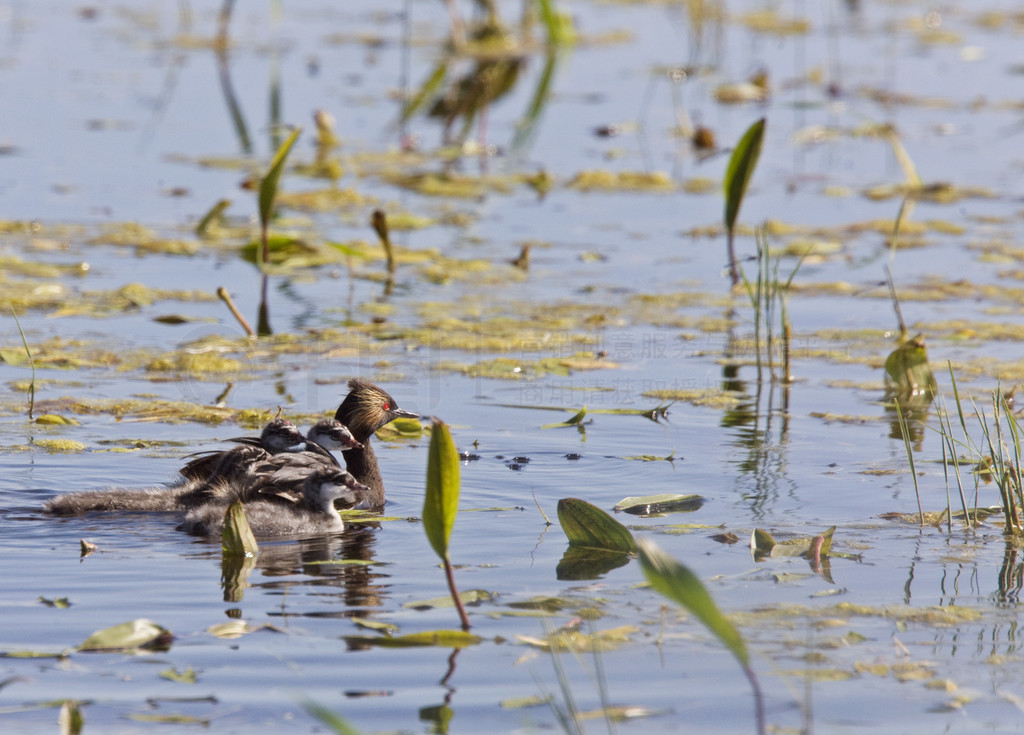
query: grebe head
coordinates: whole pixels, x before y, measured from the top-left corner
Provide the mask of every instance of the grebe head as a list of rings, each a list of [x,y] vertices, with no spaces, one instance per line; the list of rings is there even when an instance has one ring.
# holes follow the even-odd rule
[[[355,438],[363,443],[376,431],[391,421],[399,417],[418,418],[417,414],[399,408],[394,400],[386,391],[363,379],[355,378],[348,382],[350,391],[336,412],[335,419],[348,427]]]
[[[363,444],[356,440],[347,427],[336,419],[332,418],[323,418],[316,422],[308,433],[308,439],[313,442],[330,451],[338,450],[363,449]]]
[[[289,421],[282,418],[274,418],[266,425],[261,433],[261,442],[264,448],[271,453],[286,452],[296,452],[305,450],[305,438],[296,426]]]

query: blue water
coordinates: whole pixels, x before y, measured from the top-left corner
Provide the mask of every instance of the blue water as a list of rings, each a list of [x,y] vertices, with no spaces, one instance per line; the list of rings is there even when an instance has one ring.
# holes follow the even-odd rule
[[[16,382],[30,378],[28,368],[0,364],[1,651],[72,652],[64,659],[0,658],[0,729],[21,734],[55,728],[58,699],[82,700],[87,732],[195,731],[198,725],[142,722],[138,715],[185,715],[208,721],[211,732],[323,732],[301,706],[308,698],[346,717],[359,732],[436,732],[437,706],[450,707],[449,733],[534,732],[559,728],[549,707],[502,708],[506,700],[548,694],[564,702],[552,656],[525,643],[582,616],[585,632],[635,626],[628,643],[599,654],[559,654],[571,695],[581,710],[631,704],[653,713],[615,726],[615,732],[751,732],[754,706],[738,665],[701,625],[646,588],[635,560],[592,581],[558,580],[554,571],[567,546],[555,514],[558,499],[579,496],[607,510],[626,496],[673,492],[706,496],[698,513],[657,518],[617,517],[691,567],[741,627],[765,692],[769,725],[824,733],[1016,731],[1020,726],[1015,549],[990,525],[975,534],[881,520],[878,513],[918,509],[904,448],[882,403],[882,362],[897,324],[882,279],[890,258],[885,234],[837,228],[895,216],[900,200],[869,201],[860,190],[904,178],[887,142],[853,133],[867,123],[892,123],[924,181],[990,188],[993,197],[915,205],[911,224],[942,220],[965,228],[962,235],[928,229],[923,245],[899,250],[891,264],[910,330],[924,332],[942,386],[952,359],[959,385],[987,409],[990,390],[1015,381],[1019,221],[1016,42],[1011,22],[987,28],[982,12],[1014,10],[1010,3],[929,8],[859,3],[799,4],[791,11],[811,21],[808,35],[755,34],[740,19],[760,3],[732,3],[726,23],[695,23],[682,5],[568,3],[582,42],[556,59],[552,90],[525,146],[514,143],[544,67],[543,54],[530,53],[514,88],[488,110],[483,138],[499,155],[459,158],[452,168],[468,175],[548,172],[559,182],[544,199],[524,186],[470,200],[424,197],[389,184],[369,155],[398,149],[399,94],[415,92],[441,57],[448,17],[437,1],[362,3],[236,6],[226,69],[248,137],[232,123],[216,57],[210,45],[217,8],[140,2],[84,11],[59,4],[0,4],[0,95],[9,102],[0,114],[0,220],[38,221],[34,234],[0,227],[0,258],[90,266],[82,278],[28,279],[0,269],[0,295],[26,282],[79,294],[129,285],[211,292],[223,284],[250,320],[259,306],[260,274],[234,253],[241,242],[199,243],[195,256],[147,254],[97,238],[105,225],[135,221],[166,237],[185,238],[216,199],[231,198],[234,222],[256,222],[256,196],[238,187],[248,170],[201,166],[201,157],[226,157],[261,171],[273,152],[271,100],[279,79],[281,123],[306,127],[292,160],[313,160],[312,111],[325,108],[337,116],[344,186],[376,200],[351,210],[311,214],[286,211],[274,225],[319,241],[373,240],[366,223],[374,206],[428,216],[462,215],[469,223],[393,233],[399,246],[495,264],[485,275],[439,283],[402,264],[393,296],[383,297],[379,262],[332,266],[269,279],[269,306],[276,333],[302,335],[301,350],[277,355],[260,342],[230,354],[247,367],[223,379],[148,373],[137,364],[214,334],[236,339],[242,333],[219,302],[165,301],[105,318],[18,313],[30,345],[78,339],[127,361],[106,368],[40,369],[38,401],[161,399],[300,413],[333,409],[352,375],[380,381],[405,408],[448,421],[459,447],[480,457],[462,466],[462,499],[450,549],[459,585],[494,595],[469,611],[480,644],[461,650],[359,648],[343,637],[368,634],[353,618],[392,623],[405,633],[458,627],[453,609],[415,609],[447,590],[420,523],[428,439],[378,443],[393,521],[327,538],[265,542],[240,599],[225,600],[219,546],[178,533],[174,518],[151,513],[46,519],[40,504],[59,491],[171,483],[184,456],[242,432],[236,424],[171,423],[157,414],[78,413],[79,426],[55,429],[29,423]],[[786,412],[781,387],[758,389],[749,347],[753,315],[743,294],[729,298],[724,241],[691,233],[721,223],[721,195],[577,192],[563,185],[582,169],[666,171],[677,181],[723,177],[728,151],[701,161],[671,129],[684,114],[709,127],[725,149],[760,115],[769,118],[765,147],[740,219],[827,228],[810,239],[841,240],[838,254],[801,263],[790,304],[796,350]],[[356,350],[319,330],[368,324],[384,301],[390,326],[418,328],[440,314],[473,322],[507,315],[527,330],[573,304],[601,322],[544,329],[536,349],[501,354],[525,360],[602,349],[617,367],[514,381],[467,377],[438,368],[496,356],[363,335]],[[169,651],[136,655],[73,652],[92,631],[139,617],[150,618],[176,635]],[[784,538],[816,535],[834,525],[836,556],[821,574],[800,558],[753,561],[747,539],[755,526]],[[652,389],[719,389],[726,384],[743,392],[741,410],[676,403],[660,422],[596,409],[653,409]],[[927,428],[916,448],[924,507],[942,510],[947,500],[937,433]],[[744,80],[763,67],[774,93],[764,105],[721,105],[710,97],[717,84]],[[440,124],[417,116],[404,131],[428,155],[442,142]],[[969,283],[962,298],[917,300],[911,289],[930,280]],[[52,454],[32,442],[44,438],[72,438],[88,447],[82,454]],[[262,630],[220,640],[206,629],[237,617]],[[1011,337],[990,340],[950,321],[1000,322]],[[674,90],[660,69],[681,65],[708,68]],[[587,430],[540,428],[588,405]],[[560,610],[548,618],[520,614],[533,598],[558,598]],[[20,336],[5,309],[0,318],[0,348],[20,350]],[[913,29],[926,19],[959,38],[932,44]],[[795,142],[815,124],[848,133],[813,145]],[[528,276],[506,264],[527,241],[535,242]],[[676,306],[635,306],[646,295],[691,295]],[[173,442],[124,454],[102,451],[130,440]],[[288,191],[327,186],[287,172],[281,184]],[[159,672],[192,668],[196,684],[170,682]],[[210,320],[175,326],[151,321],[169,313]],[[908,103],[882,104],[871,96],[877,91],[915,96]],[[978,615],[925,619],[932,607]],[[597,127],[626,124],[624,136],[598,137]],[[577,347],[543,346],[567,330]],[[999,502],[991,485],[980,487],[981,505]],[[80,559],[80,539],[96,543],[97,552]],[[842,282],[849,292],[800,289]],[[519,18],[519,4],[502,3],[505,19]],[[740,539],[730,546],[709,539],[726,531]],[[741,257],[755,250],[745,235],[737,241]],[[848,196],[827,196],[826,186],[848,187]],[[627,459],[673,454],[674,462]],[[747,359],[732,376],[727,357]],[[66,596],[68,610],[41,604]]]

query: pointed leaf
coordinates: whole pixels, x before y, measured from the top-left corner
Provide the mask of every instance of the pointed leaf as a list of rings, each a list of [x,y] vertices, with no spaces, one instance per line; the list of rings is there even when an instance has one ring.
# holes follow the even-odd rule
[[[777,544],[773,537],[767,532],[761,529],[755,529],[752,533],[750,542],[751,550],[755,558],[771,555],[772,551]]]
[[[640,563],[646,577],[655,590],[686,608],[691,612],[721,640],[746,669],[749,665],[749,655],[742,637],[738,631],[721,612],[699,578],[685,566],[676,561],[647,539],[641,539],[639,546]]]
[[[141,618],[113,626],[93,633],[79,646],[79,651],[118,651],[131,650],[144,647],[159,648],[166,648],[174,637],[168,630],[147,619]]]
[[[635,552],[636,545],[632,535],[627,528],[599,508],[583,500],[575,498],[565,498],[558,501],[557,510],[559,521],[569,540],[570,545],[580,546],[618,552]]]
[[[733,152],[728,165],[724,181],[724,187],[726,200],[725,213],[725,223],[729,231],[733,229],[749,181],[757,164],[761,149],[766,121],[762,118],[749,127],[740,140]]]
[[[226,510],[224,525],[222,531],[222,548],[223,554],[231,556],[254,556],[258,551],[258,545],[245,515],[241,501],[236,501]]]
[[[286,159],[291,149],[302,131],[301,127],[298,127],[284,140],[273,157],[267,172],[260,183],[259,200],[259,214],[262,223],[267,224],[271,215],[280,177],[283,171]]]
[[[422,517],[425,532],[432,547],[440,558],[447,559],[450,534],[457,514],[460,489],[460,465],[458,452],[447,425],[435,418],[433,425],[428,453],[426,492]]]

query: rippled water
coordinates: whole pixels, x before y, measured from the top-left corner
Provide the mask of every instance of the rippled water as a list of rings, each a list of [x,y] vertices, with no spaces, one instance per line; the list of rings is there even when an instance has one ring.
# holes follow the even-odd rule
[[[260,274],[234,252],[242,243],[196,241],[190,229],[218,198],[230,197],[234,222],[254,221],[255,195],[238,189],[243,170],[199,165],[202,156],[267,162],[273,151],[272,104],[285,124],[306,126],[294,160],[313,159],[311,112],[325,108],[337,117],[345,186],[375,199],[359,209],[311,213],[287,210],[275,226],[334,241],[374,238],[366,224],[374,206],[459,222],[394,233],[399,246],[492,264],[481,278],[431,279],[401,265],[392,297],[383,298],[377,263],[320,267],[269,279],[270,322],[277,333],[302,335],[304,350],[280,356],[254,345],[224,399],[225,381],[122,368],[41,369],[38,400],[155,398],[309,413],[334,407],[355,374],[382,382],[404,408],[447,420],[460,447],[481,457],[464,465],[461,511],[451,544],[459,585],[495,595],[471,610],[472,630],[485,641],[468,649],[389,649],[350,644],[359,617],[396,624],[402,633],[458,627],[454,611],[420,605],[447,592],[419,523],[427,439],[379,443],[393,520],[325,539],[265,543],[241,599],[225,600],[219,546],[176,532],[174,519],[154,514],[45,519],[40,503],[59,491],[172,482],[183,455],[241,432],[235,424],[168,423],[157,416],[79,413],[76,427],[42,428],[25,416],[25,366],[2,364],[0,510],[2,569],[0,652],[71,650],[96,629],[144,616],[176,634],[170,651],[140,655],[71,653],[66,659],[1,659],[0,725],[5,733],[54,729],[59,699],[82,700],[87,732],[192,731],[198,724],[144,722],[138,716],[187,714],[218,732],[322,732],[301,706],[308,698],[344,716],[361,732],[536,732],[558,727],[548,706],[502,707],[508,700],[550,694],[560,703],[559,663],[580,710],[629,704],[652,712],[614,727],[623,732],[752,731],[750,691],[733,659],[699,626],[644,588],[636,561],[587,582],[555,578],[567,540],[555,521],[557,499],[575,495],[608,510],[626,495],[697,492],[708,499],[698,513],[657,518],[619,517],[694,569],[749,640],[772,727],[819,732],[1000,732],[1021,726],[1016,617],[1021,564],[996,525],[971,533],[881,521],[881,511],[917,511],[903,443],[882,403],[882,367],[896,324],[882,281],[890,258],[884,229],[846,231],[843,226],[894,218],[900,199],[872,200],[863,190],[904,180],[888,143],[853,132],[870,121],[893,123],[922,180],[990,190],[948,205],[919,201],[908,223],[932,225],[891,261],[910,329],[923,332],[947,400],[949,359],[962,389],[984,405],[992,388],[1017,381],[1020,88],[1013,4],[798,3],[793,10],[811,29],[794,35],[752,30],[753,2],[730,3],[720,21],[690,14],[699,3],[558,3],[573,17],[582,42],[557,56],[550,93],[523,146],[515,141],[545,68],[544,54],[530,53],[515,84],[467,139],[497,146],[496,156],[461,156],[449,167],[468,175],[549,172],[558,183],[544,198],[525,186],[464,199],[425,196],[397,186],[359,157],[413,145],[430,154],[441,144],[441,125],[419,116],[401,130],[397,96],[418,90],[442,55],[449,22],[440,2],[350,3],[239,4],[232,19],[230,52],[219,62],[211,47],[216,8],[140,2],[112,6],[0,3],[0,272],[4,291],[29,281],[77,295],[135,284],[210,292],[225,284],[250,320],[259,306]],[[769,119],[764,151],[740,220],[826,228],[775,238],[778,247],[802,238],[837,245],[801,263],[791,300],[796,383],[758,389],[748,354],[752,315],[743,295],[729,296],[723,240],[691,231],[720,223],[726,150],[702,161],[673,129],[684,115],[711,128],[725,149],[760,115]],[[365,334],[359,350],[343,349],[315,331],[382,318],[396,327],[422,326],[441,315],[480,321],[506,316],[530,322],[570,306],[604,318],[567,325],[571,346],[501,355],[526,361],[591,348],[616,367],[511,381],[461,375],[441,368],[496,356]],[[240,335],[219,302],[161,301],[105,317],[60,316],[41,308],[18,313],[30,345],[74,339],[123,355],[147,349],[162,354],[209,334]],[[836,556],[825,574],[798,558],[753,562],[746,540],[755,526],[784,537],[815,535],[834,524]],[[593,632],[634,625],[628,643],[596,655],[552,655],[525,644],[578,617]],[[577,191],[565,185],[577,172],[594,169],[667,172],[679,186],[671,193]],[[594,410],[657,406],[647,390],[727,387],[740,391],[743,405],[726,409],[677,402],[663,421]],[[123,221],[195,243],[195,255],[144,254],[99,233]],[[940,510],[947,500],[936,433],[925,429],[916,449],[924,504]],[[774,90],[765,104],[724,105],[711,98],[717,85],[745,80],[763,67]],[[27,275],[6,259],[90,266],[84,277]],[[216,638],[207,628],[235,618],[269,627],[234,639]],[[538,428],[563,419],[585,403],[591,412],[586,431]],[[49,453],[35,441],[55,437],[80,441],[84,453]],[[2,315],[0,348],[12,355],[21,345],[13,319]],[[525,241],[535,241],[528,275],[507,265]],[[170,442],[122,454],[101,451],[124,441]],[[538,597],[559,608],[548,619],[522,613]],[[946,298],[922,293],[930,280],[962,286]],[[286,192],[326,185],[288,171]],[[159,674],[192,668],[198,681],[182,685]],[[712,178],[710,194],[685,193],[682,183]],[[152,320],[168,314],[211,319],[174,326]],[[640,309],[640,296],[692,296]],[[673,87],[665,68],[700,71]],[[79,559],[79,539],[95,542],[98,552]],[[728,530],[740,541],[726,546],[708,537]],[[505,20],[519,19],[519,4],[502,3]],[[1000,324],[1008,336],[989,336],[981,322]],[[982,486],[981,504],[997,503],[995,490]],[[616,138],[595,134],[602,126],[622,126]],[[244,126],[231,121],[229,88]],[[70,609],[41,604],[66,596]]]

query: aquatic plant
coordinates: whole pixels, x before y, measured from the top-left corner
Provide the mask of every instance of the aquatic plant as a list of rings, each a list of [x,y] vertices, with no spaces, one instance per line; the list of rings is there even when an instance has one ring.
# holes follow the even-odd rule
[[[34,404],[34,399],[36,387],[36,381],[34,360],[25,335],[13,306],[8,304],[10,309],[20,336],[29,364],[31,371],[31,379],[29,384],[28,395],[29,399],[28,414],[29,419],[33,420]]]
[[[763,698],[758,680],[750,664],[749,654],[741,634],[721,612],[700,580],[689,568],[673,559],[650,540],[641,539],[638,545],[640,563],[645,576],[654,590],[692,612],[726,647],[736,657],[749,681],[754,694],[758,734],[765,735],[765,719]]]
[[[740,140],[733,152],[728,164],[724,180],[725,205],[724,214],[724,221],[727,231],[727,248],[731,283],[733,287],[739,284],[740,278],[734,247],[734,234],[735,224],[748,184],[759,159],[766,122],[766,118],[761,118],[749,127]]]
[[[766,360],[771,379],[786,384],[792,382],[790,363],[792,328],[789,317],[788,304],[789,292],[793,281],[809,250],[802,254],[784,282],[779,277],[780,257],[773,257],[768,246],[766,228],[760,225],[755,232],[757,247],[757,273],[752,283],[740,267],[743,284],[754,312],[755,359],[759,384],[762,380],[763,359]],[[775,374],[775,342],[780,343],[782,374],[778,378]],[[776,312],[779,320],[779,337],[775,337],[774,325]],[[762,341],[762,326],[766,330]]]
[[[273,157],[266,173],[261,180],[259,188],[259,213],[261,229],[261,244],[259,264],[261,268],[269,259],[269,223],[274,210],[274,205],[277,194],[278,186],[286,160],[292,148],[302,131],[302,127],[296,127],[291,133],[281,144]]]
[[[468,631],[470,627],[469,619],[455,582],[449,552],[449,544],[452,528],[457,515],[460,490],[460,473],[458,453],[447,425],[434,418],[428,452],[427,477],[422,519],[425,532],[431,546],[442,561],[449,590],[459,615],[463,630]]]

